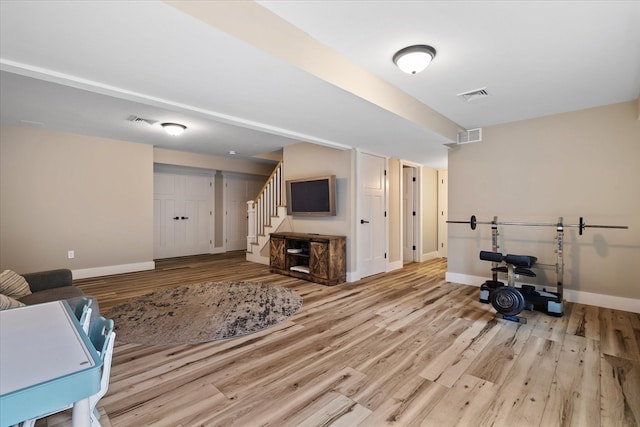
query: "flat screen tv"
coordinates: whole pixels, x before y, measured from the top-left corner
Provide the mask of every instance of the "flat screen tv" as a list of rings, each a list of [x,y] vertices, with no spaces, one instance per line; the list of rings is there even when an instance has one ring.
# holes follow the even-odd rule
[[[287,211],[288,215],[297,216],[336,216],[336,186],[335,175],[319,177],[291,180],[286,181],[287,197]]]

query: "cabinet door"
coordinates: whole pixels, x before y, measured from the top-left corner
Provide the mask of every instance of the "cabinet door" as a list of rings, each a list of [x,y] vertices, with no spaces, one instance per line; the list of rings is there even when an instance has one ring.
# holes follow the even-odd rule
[[[328,242],[310,242],[310,274],[317,277],[325,279],[329,279],[329,269],[330,259],[329,246]]]
[[[270,266],[274,268],[285,269],[285,251],[286,253],[285,244],[285,240],[281,238],[271,236],[270,241]]]
[[[332,279],[336,279],[340,283],[346,281],[346,241],[345,237],[340,239],[336,239],[331,242],[331,247],[330,252],[331,256],[330,265],[330,275]]]

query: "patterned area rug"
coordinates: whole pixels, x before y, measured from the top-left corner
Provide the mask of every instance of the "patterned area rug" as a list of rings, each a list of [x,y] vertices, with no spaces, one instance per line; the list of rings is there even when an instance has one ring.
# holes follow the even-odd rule
[[[166,289],[141,296],[107,310],[103,315],[114,320],[117,341],[129,343],[153,345],[192,344],[241,336],[264,329],[283,321],[295,313],[302,305],[302,297],[294,291],[280,286],[253,282],[207,282]]]

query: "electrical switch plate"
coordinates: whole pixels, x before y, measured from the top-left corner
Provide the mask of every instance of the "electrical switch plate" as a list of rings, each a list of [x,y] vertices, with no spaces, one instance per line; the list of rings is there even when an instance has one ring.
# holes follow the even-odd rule
[[[75,253],[74,250],[69,250],[68,253],[68,257],[69,259],[73,259],[75,257]]]

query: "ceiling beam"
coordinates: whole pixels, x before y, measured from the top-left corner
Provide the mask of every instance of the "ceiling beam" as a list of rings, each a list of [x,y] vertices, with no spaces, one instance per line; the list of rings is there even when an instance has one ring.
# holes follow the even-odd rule
[[[438,134],[451,141],[455,141],[457,132],[461,130],[460,126],[424,104],[361,67],[351,62],[344,56],[334,51],[264,7],[252,1],[166,1],[164,2],[203,22],[251,44],[317,77],[418,125]]]

